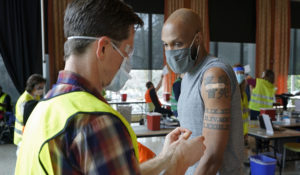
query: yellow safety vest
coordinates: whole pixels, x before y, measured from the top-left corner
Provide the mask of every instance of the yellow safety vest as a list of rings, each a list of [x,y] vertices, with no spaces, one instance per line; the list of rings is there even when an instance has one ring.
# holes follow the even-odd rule
[[[243,133],[245,136],[248,132],[249,122],[248,123],[249,118],[248,120],[249,115],[248,102],[248,98],[246,93],[244,92],[242,93],[243,97],[241,103],[242,114],[243,124]]]
[[[130,135],[137,160],[138,160],[138,145],[136,136],[130,125],[123,116],[107,104],[87,92],[78,91],[76,92],[72,92],[39,102],[33,111],[29,118],[23,135],[23,139],[17,159],[15,174],[19,175],[28,174],[32,175],[37,174],[54,174],[48,144],[49,141],[64,133],[67,127],[69,122],[73,120],[78,113],[84,113],[107,112],[112,114],[118,117],[126,127]]]
[[[0,98],[0,103],[4,104],[5,99],[7,95],[8,94],[3,93],[1,97]],[[1,106],[0,107],[0,111],[6,112],[6,108]]]
[[[275,91],[275,86],[266,80],[258,78],[256,80],[256,85],[254,89],[252,91],[251,98],[249,106],[249,109],[256,111],[260,111],[261,108],[272,108],[273,106]]]
[[[14,144],[17,145],[21,142],[22,138],[22,133],[24,128],[23,117],[24,107],[25,103],[31,100],[38,100],[41,98],[39,97],[38,97],[35,99],[31,94],[26,91],[19,97],[19,98],[16,104],[15,111],[16,121],[15,119],[14,137]]]

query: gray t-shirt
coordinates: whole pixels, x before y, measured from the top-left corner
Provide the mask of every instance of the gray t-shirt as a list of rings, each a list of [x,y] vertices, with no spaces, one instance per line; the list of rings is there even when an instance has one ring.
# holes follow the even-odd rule
[[[189,72],[186,73],[182,80],[181,88],[181,92],[178,103],[178,115],[181,126],[188,129],[192,131],[191,138],[202,135],[203,122],[203,118],[205,110],[204,103],[201,94],[201,89],[202,79],[205,72],[209,69],[213,67],[218,67],[224,70],[227,74],[230,80],[232,97],[231,102],[231,121],[228,144],[225,150],[222,165],[218,173],[218,174],[223,175],[239,175],[243,173],[242,169],[243,155],[243,128],[241,108],[241,101],[240,92],[236,78],[231,66],[228,65],[222,62],[217,58],[213,57],[209,55],[205,58],[201,64],[199,64]],[[198,161],[194,166],[190,167],[186,173],[187,174],[193,174],[195,170],[199,163]]]

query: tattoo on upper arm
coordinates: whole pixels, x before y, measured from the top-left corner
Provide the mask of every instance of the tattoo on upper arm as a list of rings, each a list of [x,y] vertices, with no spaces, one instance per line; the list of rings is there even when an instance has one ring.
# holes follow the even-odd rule
[[[208,94],[208,98],[215,98],[215,94],[217,90],[217,88],[209,88],[211,89],[206,89],[206,90]],[[204,79],[204,84],[205,86],[215,83],[213,81],[214,77],[212,76],[207,76],[205,80]]]
[[[206,108],[205,110],[204,119],[204,123],[203,127],[208,129],[217,130],[229,130],[230,124],[230,109],[228,108],[222,109]],[[224,115],[225,113],[225,117]],[[220,115],[222,116],[219,116]]]
[[[229,95],[228,96],[229,92],[229,91],[228,87],[224,86],[226,87],[220,89],[219,91],[219,95],[218,99],[219,99],[224,96],[225,97],[227,98]],[[219,79],[218,82],[221,83],[225,83],[223,84],[228,85],[228,82],[225,76],[221,76],[217,79]]]
[[[216,98],[216,94],[218,94],[218,96],[217,98],[219,99],[223,97],[228,98],[226,97],[230,97],[229,96],[228,79],[223,75],[222,75],[218,77],[218,82],[214,81],[215,77],[213,76],[207,76],[204,81],[205,89],[208,95],[208,98]]]

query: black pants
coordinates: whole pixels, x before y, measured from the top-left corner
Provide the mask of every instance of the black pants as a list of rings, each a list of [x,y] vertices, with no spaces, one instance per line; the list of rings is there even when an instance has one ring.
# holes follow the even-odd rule
[[[260,113],[260,111],[258,111],[250,110],[250,120],[258,120],[258,117]]]
[[[172,111],[164,108],[159,107],[161,108],[155,108],[155,110],[154,111],[162,114],[163,115],[168,115],[166,116],[171,117],[173,115]]]

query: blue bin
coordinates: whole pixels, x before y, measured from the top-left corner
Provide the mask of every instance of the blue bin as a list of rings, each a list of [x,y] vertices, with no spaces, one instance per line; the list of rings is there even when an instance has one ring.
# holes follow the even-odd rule
[[[253,155],[255,156],[250,156],[250,165],[251,175],[273,175],[275,174],[276,162],[277,162],[276,159],[271,158],[264,155]]]

